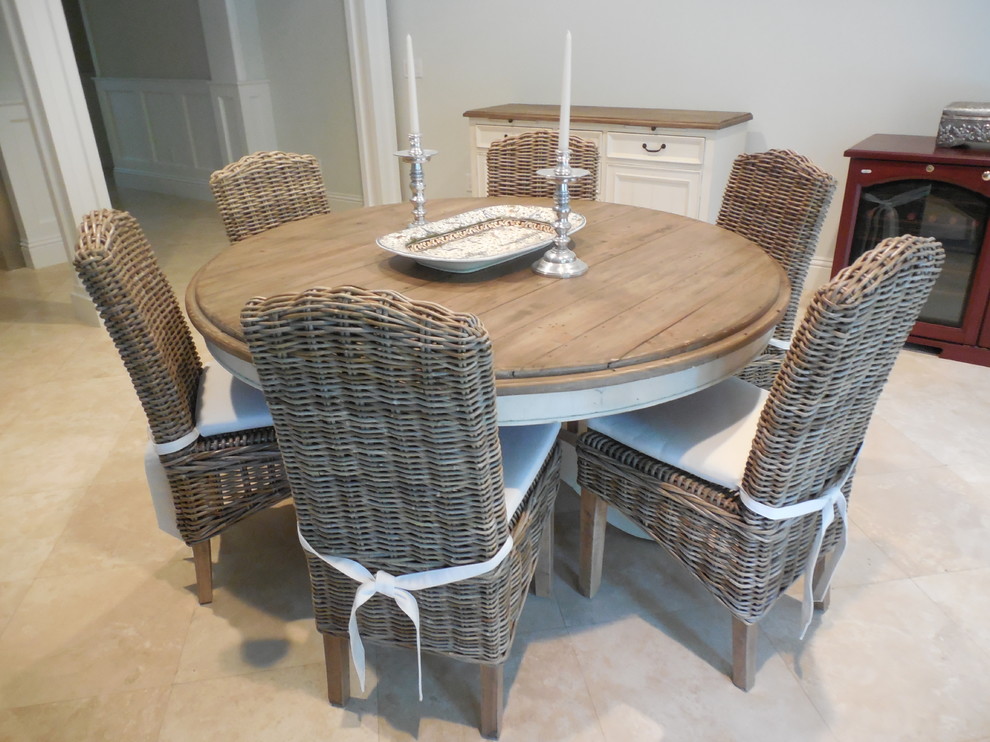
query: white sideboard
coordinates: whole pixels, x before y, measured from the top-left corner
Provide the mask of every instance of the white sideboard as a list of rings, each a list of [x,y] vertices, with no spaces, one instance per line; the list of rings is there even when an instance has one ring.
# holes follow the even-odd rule
[[[735,157],[745,151],[747,121],[752,119],[751,113],[735,112],[574,106],[571,110],[571,133],[597,143],[601,156],[598,190],[600,200],[657,209],[714,222],[717,216],[723,192]],[[556,129],[559,107],[548,105],[508,104],[466,111],[470,130],[472,194],[483,197],[487,191],[486,151],[492,142],[502,137],[543,128]]]

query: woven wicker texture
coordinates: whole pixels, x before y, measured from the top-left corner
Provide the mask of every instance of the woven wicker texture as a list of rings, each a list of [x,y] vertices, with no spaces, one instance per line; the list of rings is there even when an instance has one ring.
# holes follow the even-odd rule
[[[763,410],[744,475],[743,488],[757,500],[774,507],[815,498],[838,479],[852,461],[863,440],[878,397],[895,360],[939,272],[944,254],[940,244],[928,238],[905,236],[884,241],[816,292],[782,365]],[[623,511],[684,564],[736,617],[749,624],[758,621],[803,571],[819,520],[818,514],[774,522],[746,510],[736,492],[716,486],[620,444],[603,435],[589,432],[578,441],[579,484]],[[838,520],[827,531],[822,553],[832,550],[841,534]],[[852,478],[843,489],[848,499]]]
[[[370,571],[384,570],[395,575],[484,561],[496,554],[511,531],[515,545],[509,557],[490,573],[461,582],[416,592],[422,621],[422,650],[472,662],[495,664],[505,660],[536,564],[539,540],[551,512],[558,485],[559,456],[556,446],[511,524],[506,524],[490,338],[476,316],[453,313],[435,304],[412,301],[396,293],[343,287],[249,301],[242,314],[243,327],[275,421],[302,533],[317,552],[357,560]],[[344,637],[357,584],[315,557],[308,556],[316,619],[319,632]],[[359,610],[360,633],[366,641],[415,646],[413,626],[392,600],[377,594]]]
[[[145,412],[155,443],[177,440],[194,426],[196,395],[202,367],[187,324],[172,289],[164,275],[137,220],[125,211],[99,210],[84,216],[74,260],[76,271],[97,308],[129,374]],[[161,457],[173,496],[179,533],[188,545],[204,541],[245,516],[285,499],[289,493],[272,427],[201,438],[180,451]]]
[[[210,183],[229,241],[233,243],[290,221],[298,220],[313,215],[330,213],[330,207],[319,163],[314,156],[274,151],[253,153],[211,174]]]
[[[549,130],[539,130],[508,137],[492,142],[487,152],[487,181],[488,197],[507,196],[553,198],[555,186],[553,182],[537,174],[537,170],[556,166],[557,132]],[[593,143],[572,135],[569,139],[571,167],[586,169],[590,174],[569,183],[570,198],[594,200],[597,196],[599,161],[598,147]]]
[[[757,243],[786,270],[792,289],[790,300],[785,313],[775,331],[774,338],[789,342],[793,331],[802,290],[817,244],[821,228],[836,186],[836,180],[805,157],[788,150],[770,150],[762,153],[740,155],[734,162],[716,223]],[[783,350],[770,346],[740,374],[741,378],[769,390],[783,359]]]

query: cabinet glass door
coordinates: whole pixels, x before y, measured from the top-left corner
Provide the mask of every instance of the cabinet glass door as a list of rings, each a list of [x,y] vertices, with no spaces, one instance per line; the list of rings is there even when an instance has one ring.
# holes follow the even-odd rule
[[[949,183],[921,179],[889,182],[862,188],[851,247],[850,262],[887,237],[909,234],[933,237],[942,243],[946,253],[945,264],[918,321],[951,327],[961,327],[972,288],[990,211],[990,201],[980,194]]]

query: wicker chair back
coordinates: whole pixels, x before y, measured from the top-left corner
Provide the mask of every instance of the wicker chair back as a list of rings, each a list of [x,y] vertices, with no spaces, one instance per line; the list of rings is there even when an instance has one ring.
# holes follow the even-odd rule
[[[507,137],[491,143],[486,155],[488,196],[508,196],[553,198],[555,184],[535,172],[540,169],[556,166],[557,132],[549,130],[540,130]],[[598,148],[594,143],[572,135],[569,139],[571,166],[588,170],[590,174],[569,184],[570,198],[593,200],[597,198],[599,163]]]
[[[314,288],[297,295],[251,300],[242,312],[243,325],[274,420],[303,535],[319,552],[354,559],[371,571],[382,569],[398,574],[482,561],[494,556],[507,537],[495,400],[494,373],[489,335],[475,316],[454,313],[434,304],[411,301],[394,292]]]
[[[788,150],[770,150],[760,153],[739,155],[734,162],[716,223],[757,243],[785,269],[791,284],[792,292],[785,314],[776,328],[774,337],[788,342],[794,329],[801,293],[816,247],[821,228],[836,186],[836,180],[805,157]]]
[[[210,183],[229,241],[234,243],[287,222],[330,212],[328,197],[318,161],[315,156],[273,151],[248,155],[211,174]]]
[[[817,291],[794,338],[762,413],[742,484],[746,492],[768,505],[779,506],[819,496],[849,466],[863,441],[874,407],[895,361],[941,269],[944,258],[942,246],[931,238],[908,236],[886,239]]]
[[[190,331],[171,286],[160,267],[142,229],[135,218],[124,211],[99,210],[86,215],[82,221],[74,261],[76,271],[98,310],[127,370],[147,417],[155,443],[163,443],[180,438],[194,427],[196,393],[202,368]]]
[[[555,446],[507,523],[499,433],[496,423],[494,371],[490,338],[478,318],[387,291],[344,287],[250,300],[242,312],[242,325],[271,410],[295,504],[301,536],[305,539],[317,629],[324,635],[329,700],[343,706],[349,695],[348,638],[351,606],[360,597],[357,582],[319,557],[342,557],[356,561],[378,580],[452,567],[481,564],[499,554],[496,565],[480,574],[415,591],[420,634],[392,597],[378,593],[361,603],[356,622],[363,641],[404,646],[481,665],[481,731],[485,737],[497,737],[502,719],[503,669],[536,566],[541,541],[548,530],[558,483],[559,451]]]

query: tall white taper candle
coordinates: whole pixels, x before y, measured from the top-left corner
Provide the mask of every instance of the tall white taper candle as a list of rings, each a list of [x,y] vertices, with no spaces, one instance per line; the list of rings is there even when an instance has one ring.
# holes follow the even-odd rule
[[[409,102],[410,124],[410,133],[417,134],[421,133],[419,121],[416,82],[416,74],[415,65],[411,35],[407,35],[406,43],[407,59],[408,92]]]
[[[565,38],[563,73],[560,113],[558,148],[563,152],[568,151],[571,90],[571,52],[572,44],[570,31],[568,31]]]

